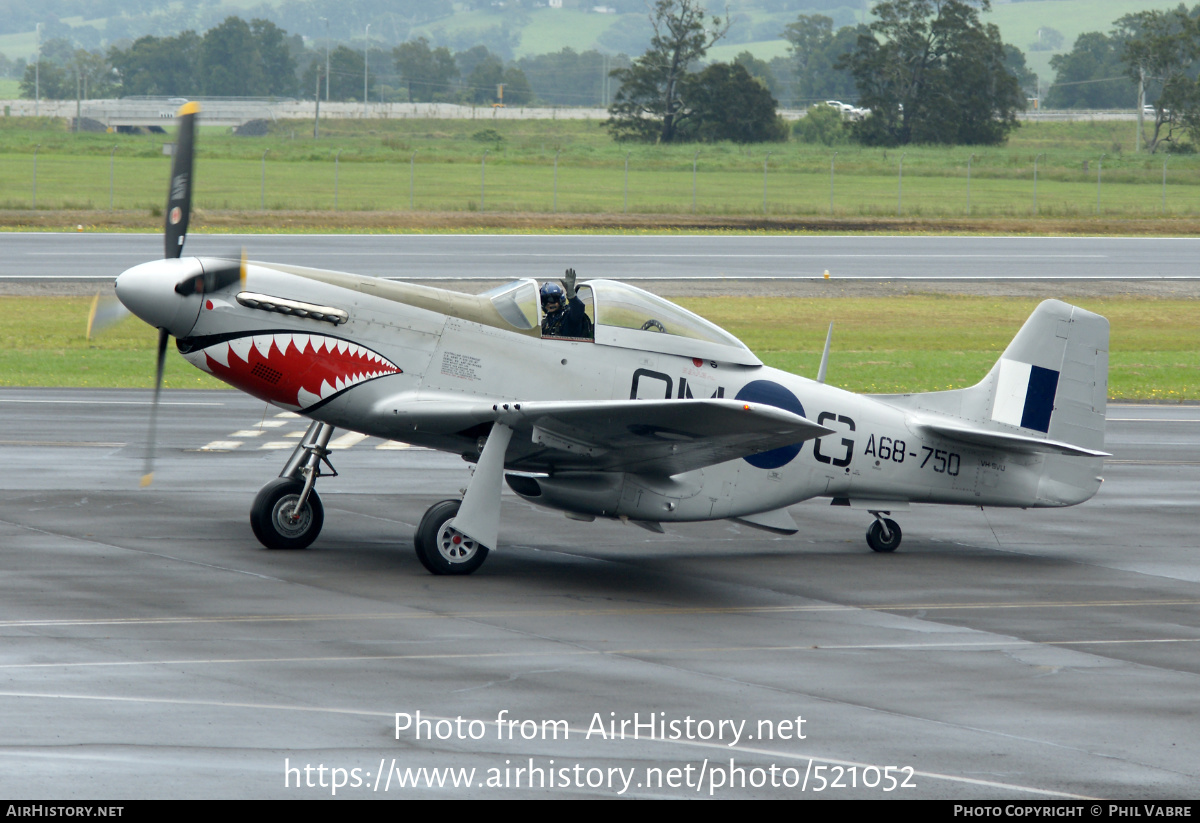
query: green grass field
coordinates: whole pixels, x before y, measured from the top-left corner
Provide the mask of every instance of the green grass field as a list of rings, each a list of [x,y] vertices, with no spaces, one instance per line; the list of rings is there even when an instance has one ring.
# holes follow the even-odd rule
[[[741,338],[767,365],[815,377],[829,321],[836,323],[827,382],[857,392],[929,391],[969,386],[981,379],[1036,305],[1033,299],[932,296],[912,296],[872,299],[692,298],[677,302],[719,324]],[[84,337],[89,300],[77,298],[0,298],[0,386],[145,387],[152,386],[156,332],[132,317],[92,342]],[[1194,301],[1118,299],[1080,300],[1080,305],[1110,318],[1110,397],[1118,399],[1200,400],[1200,330]],[[171,352],[167,362],[165,385],[172,388],[216,388],[225,386]]]
[[[1200,157],[1135,154],[1133,122],[1031,123],[1018,130],[1007,146],[977,149],[921,146],[898,151],[845,146],[834,149],[795,143],[746,146],[727,144],[663,146],[615,143],[595,121],[483,121],[328,121],[319,140],[311,138],[311,122],[277,122],[267,138],[238,138],[218,128],[203,128],[198,143],[195,202],[198,210],[334,210],[340,210],[403,211],[469,211],[597,213],[754,215],[772,215],[823,215],[832,212],[838,215],[956,217],[968,215],[968,165],[971,216],[1024,217],[1034,211],[1034,160],[1038,163],[1037,210],[1044,217],[1190,215],[1200,213]],[[150,211],[160,208],[169,162],[162,154],[163,135],[72,134],[62,121],[9,118],[0,122],[0,209],[28,209],[34,205],[35,146],[37,209],[109,209]],[[557,201],[553,166],[558,152]]]

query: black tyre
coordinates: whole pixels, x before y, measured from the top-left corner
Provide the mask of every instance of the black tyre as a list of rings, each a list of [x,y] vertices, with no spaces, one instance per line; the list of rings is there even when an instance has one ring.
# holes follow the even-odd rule
[[[486,559],[489,549],[455,530],[450,522],[458,513],[462,501],[455,499],[440,501],[430,507],[423,517],[414,536],[414,546],[418,559],[429,572],[436,575],[468,575],[478,569]]]
[[[264,486],[255,498],[250,515],[252,529],[257,539],[268,549],[305,549],[318,537],[323,525],[323,506],[315,490],[311,491],[301,512],[295,512],[295,506],[303,489],[303,482],[293,479],[279,478]]]
[[[902,537],[902,533],[898,524],[890,519],[884,518],[882,522],[878,520],[872,522],[866,533],[866,540],[871,549],[876,552],[885,553],[893,552],[899,547]],[[884,525],[890,534],[885,536]]]

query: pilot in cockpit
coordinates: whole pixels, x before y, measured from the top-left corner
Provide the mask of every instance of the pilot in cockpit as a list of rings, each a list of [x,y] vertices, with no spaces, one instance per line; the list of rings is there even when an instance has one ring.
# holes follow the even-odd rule
[[[586,314],[584,302],[578,297],[575,286],[576,276],[574,269],[567,269],[560,285],[552,282],[545,283],[540,290],[541,303],[544,314],[542,325],[542,336],[549,337],[580,338],[589,339],[593,338],[593,327],[590,319]]]

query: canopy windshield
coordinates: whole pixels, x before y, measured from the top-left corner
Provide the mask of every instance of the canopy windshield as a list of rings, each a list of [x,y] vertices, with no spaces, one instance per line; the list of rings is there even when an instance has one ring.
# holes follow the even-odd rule
[[[504,320],[520,330],[533,329],[539,325],[539,307],[537,282],[531,278],[511,282],[484,292],[481,296],[489,299],[494,307]]]

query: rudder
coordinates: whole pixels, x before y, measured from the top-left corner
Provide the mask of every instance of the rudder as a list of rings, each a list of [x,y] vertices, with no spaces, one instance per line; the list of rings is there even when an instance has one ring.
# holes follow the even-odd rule
[[[1041,433],[1052,439],[1092,449],[1103,449],[1107,388],[1109,323],[1106,318],[1057,300],[1046,300],[1040,304],[1016,335],[980,386],[991,383],[993,397],[987,420],[993,422]]]

